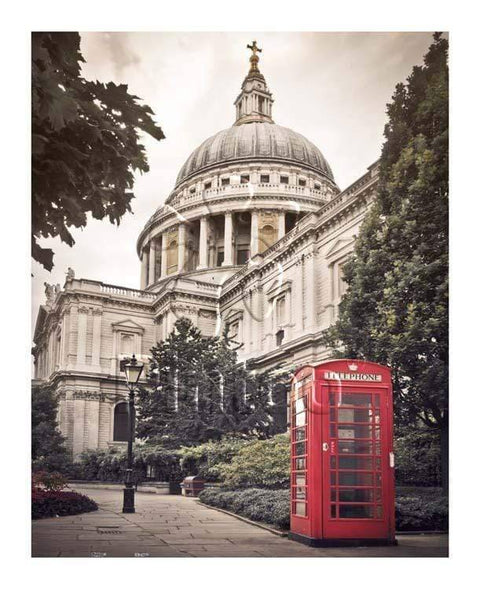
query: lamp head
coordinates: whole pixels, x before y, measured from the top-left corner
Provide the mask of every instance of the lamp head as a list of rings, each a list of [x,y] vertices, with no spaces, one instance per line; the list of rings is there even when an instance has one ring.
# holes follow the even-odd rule
[[[143,370],[143,363],[137,361],[134,354],[131,359],[126,361],[123,365],[123,369],[127,383],[131,386],[137,384]]]

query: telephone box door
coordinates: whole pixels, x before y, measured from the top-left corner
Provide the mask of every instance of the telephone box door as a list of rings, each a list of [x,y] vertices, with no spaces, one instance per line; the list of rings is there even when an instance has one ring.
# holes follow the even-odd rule
[[[391,430],[387,405],[388,401],[387,389],[348,386],[333,384],[321,387],[322,406],[329,409],[322,412],[322,440],[323,536],[327,538],[388,538],[393,536],[392,508],[391,508],[393,489],[390,461],[393,457],[391,445]]]

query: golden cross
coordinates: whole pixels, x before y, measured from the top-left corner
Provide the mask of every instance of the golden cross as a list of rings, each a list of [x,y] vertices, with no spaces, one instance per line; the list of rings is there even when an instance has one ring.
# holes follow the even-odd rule
[[[262,52],[262,49],[257,46],[257,42],[254,40],[251,46],[247,44],[247,48],[252,50],[254,56],[256,56],[257,51],[258,52]]]

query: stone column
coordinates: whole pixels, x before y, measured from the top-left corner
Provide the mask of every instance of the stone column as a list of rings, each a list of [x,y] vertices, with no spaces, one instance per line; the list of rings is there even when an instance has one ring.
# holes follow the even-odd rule
[[[259,235],[258,226],[258,212],[254,209],[251,213],[251,234],[250,253],[250,257],[252,257],[258,253],[259,249],[259,243],[258,239]]]
[[[178,274],[184,271],[186,259],[186,227],[184,223],[181,223],[178,228]]]
[[[167,276],[167,240],[165,232],[162,236],[161,262],[161,277],[164,278]]]
[[[86,361],[86,346],[87,326],[88,308],[84,307],[80,307],[78,310],[78,321],[77,344],[77,366],[84,366]]]
[[[147,284],[148,261],[147,255],[145,251],[143,250],[142,250],[141,255],[141,285],[140,285],[142,290],[146,288]]]
[[[149,255],[148,281],[148,285],[154,284],[155,280],[155,260],[156,250],[155,241],[153,238],[150,242]]]
[[[101,336],[102,309],[97,308],[93,310],[93,323],[92,346],[92,365],[99,371],[101,371],[100,362]]]
[[[199,248],[199,263],[196,269],[202,269],[208,267],[207,260],[207,255],[208,251],[207,246],[207,226],[208,220],[206,216],[205,216],[200,219],[200,225]]]
[[[225,213],[224,220],[225,218],[224,239],[224,260],[222,264],[224,266],[228,266],[233,265],[233,247],[232,240],[233,234],[232,213]]]
[[[282,238],[285,234],[285,212],[281,210],[278,214],[278,239]]]

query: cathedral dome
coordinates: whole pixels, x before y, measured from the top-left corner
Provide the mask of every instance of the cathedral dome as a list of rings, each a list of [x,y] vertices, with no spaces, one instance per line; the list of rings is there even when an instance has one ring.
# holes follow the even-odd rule
[[[234,162],[276,160],[280,162],[296,164],[321,174],[334,181],[332,170],[322,153],[315,145],[302,135],[288,128],[270,122],[252,122],[228,128],[217,133],[206,140],[192,152],[181,169],[177,177],[176,186],[196,174],[217,166]]]

